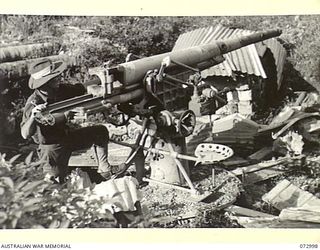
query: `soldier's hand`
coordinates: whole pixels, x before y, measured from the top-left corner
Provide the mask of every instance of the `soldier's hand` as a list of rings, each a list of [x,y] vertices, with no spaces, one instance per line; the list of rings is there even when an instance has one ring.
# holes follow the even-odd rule
[[[67,120],[73,120],[75,116],[75,113],[77,112],[71,111],[67,111],[65,112],[64,113],[64,114]]]
[[[48,103],[43,103],[45,104],[37,104],[39,105],[33,104],[35,105],[32,110],[31,113],[31,118],[34,118],[40,115],[42,111],[46,108],[47,104]]]
[[[78,107],[74,109],[66,112],[64,113],[67,119],[70,120],[84,119],[85,115],[85,112],[83,107]]]
[[[86,119],[85,108],[81,107],[76,107],[78,108],[73,109],[74,115],[74,119],[77,120],[81,120]]]

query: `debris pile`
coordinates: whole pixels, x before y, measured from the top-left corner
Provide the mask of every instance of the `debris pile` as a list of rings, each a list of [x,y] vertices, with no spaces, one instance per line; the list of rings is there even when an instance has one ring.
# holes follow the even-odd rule
[[[302,190],[285,179],[280,182],[269,192],[262,197],[263,201],[264,201],[281,211],[278,216],[264,213],[259,213],[252,211],[246,214],[242,211],[237,210],[232,208],[227,210],[238,215],[231,215],[232,219],[236,220],[241,225],[245,227],[256,227],[254,228],[266,227],[275,228],[280,227],[293,228],[297,227],[302,228],[319,228],[320,226],[319,214],[320,200],[310,193]]]
[[[319,147],[320,118],[319,114],[319,95],[314,93],[298,92],[293,100],[285,105],[283,109],[267,124],[259,124],[238,114],[232,114],[224,113],[222,118],[217,118],[213,123],[213,141],[228,145],[235,149],[243,147],[243,142],[247,145],[252,145],[252,155],[239,157],[237,153],[231,158],[222,162],[223,166],[241,179],[244,190],[244,195],[236,201],[244,207],[233,205],[225,209],[229,219],[234,220],[243,227],[297,228],[319,228],[320,190],[320,169],[318,161]],[[257,188],[259,184],[264,190],[254,198],[253,189]],[[251,140],[243,135],[251,133]],[[238,139],[243,137],[243,141]]]
[[[316,129],[319,122],[319,113],[314,111],[318,104],[309,100],[316,100],[315,95],[306,93],[303,99],[299,93],[296,99],[289,103],[267,124],[261,124],[238,113],[219,116],[214,115],[213,121],[206,116],[197,117],[197,122],[193,134],[187,137],[187,154],[195,154],[197,146],[207,142],[211,145],[225,145],[234,150],[234,155],[216,163],[190,165],[190,178],[195,188],[201,193],[211,193],[201,201],[188,192],[167,186],[150,183],[139,188],[141,195],[141,203],[144,219],[149,227],[230,227],[311,228],[320,227],[318,218],[320,205],[320,166],[318,146],[310,138],[310,132],[313,138],[319,135],[320,129]],[[120,159],[124,161],[129,149],[111,143],[110,152],[110,159]],[[119,128],[119,137],[134,138],[135,131],[139,134],[139,124],[130,125],[128,129]],[[148,157],[145,166],[149,177],[152,170]],[[247,154],[243,154],[241,150],[245,147]]]

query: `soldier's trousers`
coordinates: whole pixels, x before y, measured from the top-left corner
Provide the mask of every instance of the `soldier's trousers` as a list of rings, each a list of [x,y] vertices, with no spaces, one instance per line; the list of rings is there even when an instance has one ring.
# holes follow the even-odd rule
[[[58,144],[53,144],[39,145],[39,152],[40,160],[43,161],[43,170],[45,174],[49,174],[55,177],[59,177],[61,183],[69,173],[68,165],[69,159],[73,151],[89,148],[90,146],[94,146],[95,151],[97,158],[98,165],[98,169],[102,169],[110,166],[108,162],[108,147],[109,135],[108,131],[106,127],[102,125],[96,126],[81,128],[70,131],[64,138],[61,138],[61,142]]]

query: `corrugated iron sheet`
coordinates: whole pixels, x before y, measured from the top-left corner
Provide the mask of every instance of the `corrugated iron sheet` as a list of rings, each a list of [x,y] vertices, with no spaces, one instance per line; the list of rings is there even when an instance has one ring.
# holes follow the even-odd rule
[[[260,43],[257,47],[253,44],[231,52],[224,55],[225,59],[223,63],[202,71],[202,75],[204,78],[215,75],[218,76],[232,76],[233,72],[237,71],[262,77],[263,78],[267,78],[267,77],[260,59],[258,55],[263,56],[267,47],[270,49],[274,56],[277,67],[277,75],[278,87],[280,85],[284,62],[286,55],[285,49],[281,45],[276,39],[269,39]],[[238,29],[232,29],[219,25],[218,26],[198,29],[180,35],[175,44],[173,51],[204,44],[211,43],[217,40],[222,40],[238,36],[242,36],[254,33],[253,31]]]

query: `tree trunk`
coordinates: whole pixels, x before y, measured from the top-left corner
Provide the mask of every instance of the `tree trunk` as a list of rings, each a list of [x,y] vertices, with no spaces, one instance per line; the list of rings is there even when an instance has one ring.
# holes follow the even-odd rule
[[[30,59],[12,62],[2,63],[0,65],[0,71],[5,73],[4,74],[8,77],[7,78],[11,79],[25,77],[29,75],[29,65],[34,62],[44,58],[37,58],[35,59]],[[65,62],[68,66],[72,66],[79,65],[80,63],[80,59],[75,57],[71,57],[67,55],[54,55],[56,56],[43,57],[49,59],[52,61],[56,61],[61,60]]]
[[[28,59],[48,56],[52,55],[57,54],[59,50],[60,44],[56,43],[39,43],[35,44],[21,45],[2,47],[0,51],[0,63],[11,62]]]

